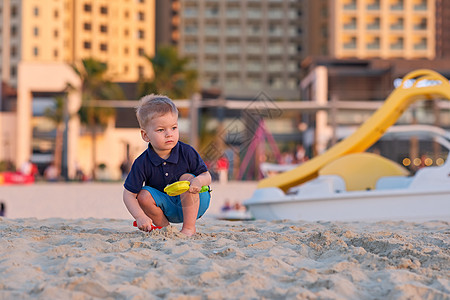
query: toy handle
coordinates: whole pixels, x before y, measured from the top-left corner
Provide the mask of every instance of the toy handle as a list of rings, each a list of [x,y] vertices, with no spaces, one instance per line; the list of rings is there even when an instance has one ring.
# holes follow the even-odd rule
[[[152,223],[151,228],[150,232],[151,231],[155,229],[159,229],[163,228],[159,226],[154,226]],[[135,220],[133,223],[134,228],[135,227],[137,227],[137,223]]]

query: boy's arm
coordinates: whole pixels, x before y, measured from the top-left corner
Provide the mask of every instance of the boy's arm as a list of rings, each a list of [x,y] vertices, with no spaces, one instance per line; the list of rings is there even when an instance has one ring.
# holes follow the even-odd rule
[[[137,227],[142,230],[146,231],[150,230],[152,225],[152,221],[144,212],[140,206],[137,200],[137,194],[131,192],[126,189],[124,189],[123,196],[123,200],[125,205],[130,213],[135,219],[137,223]]]
[[[189,192],[194,193],[199,193],[203,185],[204,186],[208,186],[211,184],[212,180],[209,171],[207,171],[193,178],[191,181]]]

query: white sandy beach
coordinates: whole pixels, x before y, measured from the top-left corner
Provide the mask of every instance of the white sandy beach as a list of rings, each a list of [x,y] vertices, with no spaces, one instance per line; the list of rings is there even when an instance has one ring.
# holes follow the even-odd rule
[[[265,221],[231,222],[205,217],[199,220],[196,237],[188,238],[179,233],[179,224],[149,233],[141,232],[131,226],[131,218],[121,202],[121,186],[116,184],[101,188],[96,184],[83,186],[59,184],[51,187],[48,197],[40,194],[48,189],[47,185],[37,184],[29,195],[33,200],[25,199],[23,187],[15,196],[24,197],[16,202],[36,201],[32,207],[20,206],[21,216],[13,217],[13,213],[19,206],[10,203],[15,194],[10,192],[16,188],[0,186],[0,199],[7,202],[11,216],[0,218],[0,299],[450,299],[450,223],[441,221],[415,223],[399,222],[355,223],[284,221],[271,222]],[[123,215],[115,210],[116,202],[123,209]],[[59,196],[65,190],[66,197]],[[231,190],[226,196],[233,197]],[[91,217],[93,210],[97,217]]]

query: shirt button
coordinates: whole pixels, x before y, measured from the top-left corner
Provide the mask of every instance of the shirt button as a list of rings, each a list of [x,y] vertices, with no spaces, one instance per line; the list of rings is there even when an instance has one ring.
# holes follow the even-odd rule
[[[169,174],[167,173],[165,173],[166,178]]]
[[[166,165],[166,162],[163,162],[163,165]]]

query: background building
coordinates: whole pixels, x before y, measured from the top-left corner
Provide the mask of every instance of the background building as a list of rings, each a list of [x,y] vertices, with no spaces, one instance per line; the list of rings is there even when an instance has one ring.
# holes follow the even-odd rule
[[[142,55],[146,54],[152,56],[154,52],[154,35],[155,17],[154,0],[143,0],[135,1],[117,0],[113,1],[101,0],[62,0],[58,1],[48,0],[2,0],[0,4],[0,71],[2,80],[15,87],[17,86],[18,66],[20,62],[63,62],[71,64],[79,62],[82,58],[93,57],[108,64],[109,75],[114,81],[131,82],[137,81],[141,75],[150,76],[151,71],[146,60]]]
[[[435,55],[436,10],[435,1],[429,0],[339,0],[330,2],[330,56],[337,58],[346,58],[350,57],[361,58],[402,58],[409,59],[422,58],[433,59]]]
[[[445,0],[436,0],[436,58],[449,58],[450,56],[450,2]]]
[[[274,98],[293,99],[298,99],[298,81],[299,65],[303,56],[303,50],[305,25],[303,15],[303,1],[293,1],[287,0],[275,1],[271,0],[251,1],[180,0],[179,16],[180,20],[178,47],[182,55],[191,58],[193,68],[198,71],[200,84],[203,89],[213,89],[218,90],[227,97],[254,97],[263,89]]]
[[[44,114],[46,109],[55,106],[55,97],[67,97],[67,107],[71,117],[66,127],[66,145],[64,150],[68,171],[72,178],[78,166],[89,174],[94,167],[88,150],[92,142],[80,125],[77,114],[81,101],[74,95],[66,95],[67,82],[79,88],[79,80],[69,65],[80,63],[82,59],[90,57],[108,64],[108,79],[118,82],[137,82],[141,76],[152,77],[151,65],[143,55],[153,56],[155,48],[155,0],[117,0],[113,1],[101,0],[2,0],[0,4],[0,80],[9,87],[17,89],[17,97],[13,104],[10,98],[2,99],[2,109],[12,111],[0,113],[0,127],[3,137],[9,137],[9,140],[1,139],[0,160],[12,161],[18,169],[22,163],[30,160],[43,167],[54,159],[56,127]],[[129,154],[134,155],[144,147],[138,138],[128,131],[137,129],[116,129],[112,126],[107,127],[99,138],[98,151],[109,158],[98,162],[106,162],[115,179],[121,163]]]

